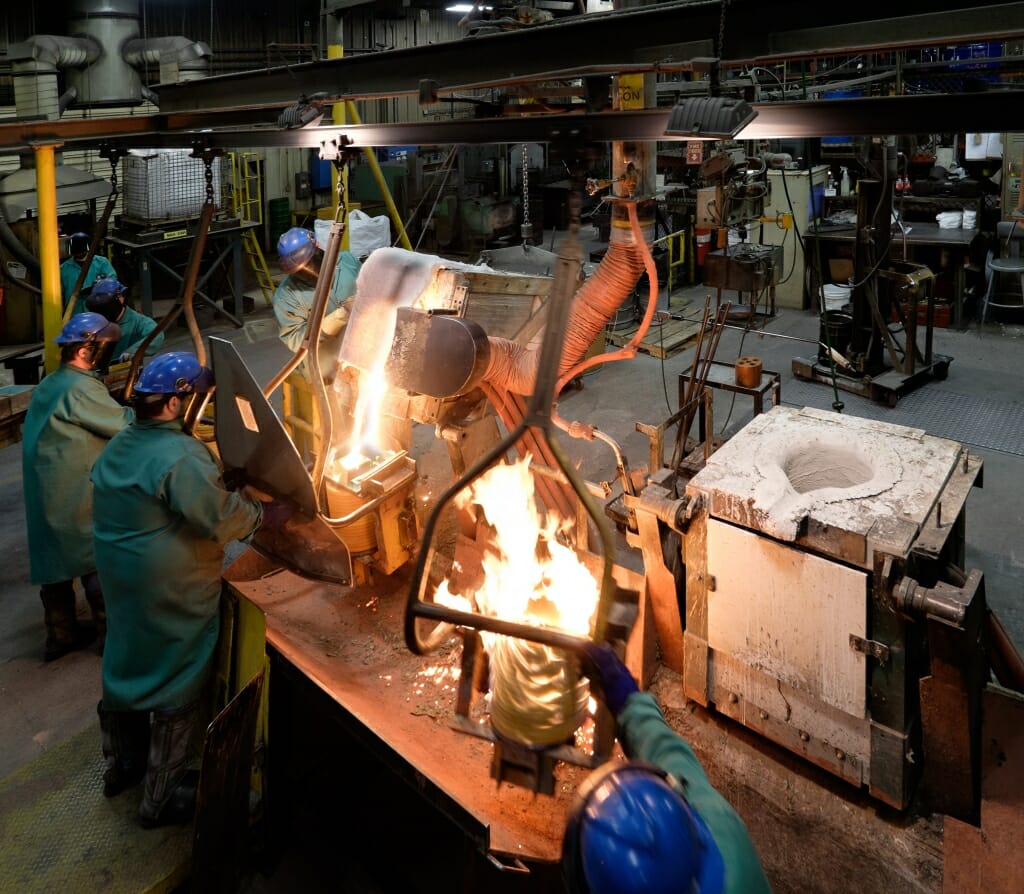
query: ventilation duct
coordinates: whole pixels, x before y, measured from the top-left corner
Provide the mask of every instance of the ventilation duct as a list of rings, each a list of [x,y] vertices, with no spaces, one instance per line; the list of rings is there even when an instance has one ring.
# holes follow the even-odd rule
[[[208,45],[181,37],[139,38],[139,3],[135,0],[73,0],[69,29],[73,35],[95,39],[103,49],[102,57],[83,70],[73,70],[69,75],[69,82],[79,93],[78,105],[92,107],[140,104],[149,94],[144,91],[136,68],[148,64],[160,65],[160,81],[192,80],[205,76],[211,51]]]
[[[23,42],[10,45],[8,55],[11,62],[16,108],[19,117],[56,120],[78,92],[72,87],[63,96],[58,96],[58,67],[88,66],[101,56],[101,48],[95,41],[88,39],[36,34]]]

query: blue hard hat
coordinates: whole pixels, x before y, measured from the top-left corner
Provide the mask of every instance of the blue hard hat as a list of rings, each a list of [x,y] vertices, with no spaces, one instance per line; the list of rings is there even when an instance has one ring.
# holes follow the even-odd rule
[[[126,287],[115,278],[108,277],[96,280],[92,287],[91,293],[91,297],[102,298],[107,298],[107,296],[119,296],[126,291]]]
[[[284,232],[280,237],[277,244],[277,251],[280,269],[288,275],[303,266],[312,258],[317,249],[316,241],[314,233],[308,229],[300,227],[292,227]]]
[[[120,327],[99,313],[85,312],[73,315],[63,327],[61,333],[53,340],[58,344],[86,344],[94,342],[107,341],[117,342],[120,337]]]
[[[581,786],[567,824],[563,846],[563,871],[572,894],[664,894],[696,891],[702,894],[720,894],[724,887],[724,861],[705,824],[665,773],[640,761],[624,763],[609,762],[593,774]]]
[[[146,394],[174,394],[181,396],[213,390],[214,382],[212,370],[200,363],[195,355],[189,352],[177,351],[163,354],[155,358],[144,367],[134,388],[135,392]]]

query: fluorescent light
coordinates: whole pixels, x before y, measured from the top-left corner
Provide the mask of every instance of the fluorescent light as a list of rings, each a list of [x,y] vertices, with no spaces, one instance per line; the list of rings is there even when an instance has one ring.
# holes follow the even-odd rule
[[[475,10],[488,11],[493,11],[493,6],[480,5],[474,4],[459,3],[448,6],[445,9],[446,12],[457,13],[468,13]]]
[[[716,96],[690,97],[680,100],[672,109],[665,132],[665,136],[686,136],[712,138],[732,138],[757,116],[757,111],[742,99]]]

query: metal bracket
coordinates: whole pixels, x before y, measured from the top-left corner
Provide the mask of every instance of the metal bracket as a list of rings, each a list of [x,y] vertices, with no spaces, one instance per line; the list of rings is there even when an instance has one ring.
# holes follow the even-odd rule
[[[320,142],[320,151],[319,156],[321,160],[338,161],[342,161],[346,159],[350,151],[348,147],[352,146],[352,140],[345,134],[339,133],[329,139],[322,139]]]
[[[876,659],[884,667],[888,660],[890,653],[890,649],[887,645],[860,637],[854,634],[850,634],[849,641],[851,649]]]

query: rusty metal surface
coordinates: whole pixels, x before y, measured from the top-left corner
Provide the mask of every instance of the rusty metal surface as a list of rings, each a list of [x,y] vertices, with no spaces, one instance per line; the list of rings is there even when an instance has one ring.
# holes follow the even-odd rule
[[[1024,889],[1024,849],[1020,846],[1024,837],[1024,696],[990,685],[983,697],[983,732],[981,823],[979,827],[947,817],[945,821],[944,876],[943,892],[954,894],[1016,894]]]
[[[555,796],[546,798],[504,783],[498,787],[490,776],[492,745],[482,739],[452,729],[456,705],[456,684],[450,672],[458,667],[460,654],[454,644],[426,657],[415,656],[406,648],[402,636],[404,604],[409,578],[401,571],[371,587],[351,588],[303,579],[248,550],[230,568],[224,577],[235,594],[254,603],[267,614],[267,643],[330,698],[340,710],[371,732],[389,752],[389,762],[399,762],[420,781],[430,802],[459,805],[460,823],[474,822],[473,838],[485,842],[489,852],[538,863],[558,862],[564,821],[574,790],[589,771],[562,763],[556,770]],[[271,717],[270,748],[273,744],[273,721]]]

